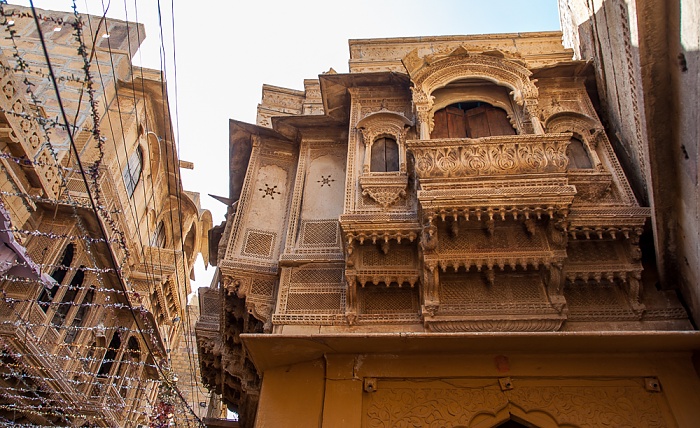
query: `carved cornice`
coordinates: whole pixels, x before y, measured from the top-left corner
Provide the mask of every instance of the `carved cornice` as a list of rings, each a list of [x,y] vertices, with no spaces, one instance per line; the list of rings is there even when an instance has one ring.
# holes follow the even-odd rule
[[[651,214],[650,208],[646,207],[577,207],[570,210],[568,232],[572,239],[599,239],[610,238],[615,239],[621,236],[627,239],[631,237],[639,237],[647,220]]]
[[[480,271],[484,268],[491,270],[496,267],[502,270],[506,267],[527,269],[532,268],[539,268],[541,265],[548,269],[552,264],[563,262],[566,258],[566,250],[519,251],[514,248],[512,251],[494,252],[486,252],[476,251],[472,253],[468,253],[464,251],[452,253],[440,252],[425,256],[424,261],[426,265],[438,266],[444,273],[449,268],[456,270],[463,267],[469,270],[473,267]]]
[[[346,270],[346,277],[355,277],[357,282],[363,287],[369,284],[377,284],[384,283],[387,287],[396,282],[400,288],[404,284],[409,284],[411,288],[417,284],[420,279],[420,271],[417,269],[400,269],[385,268],[381,269],[368,269]]]
[[[515,315],[512,319],[494,319],[493,316],[484,317],[484,319],[463,319],[456,317],[429,316],[424,319],[424,323],[429,330],[435,332],[535,332],[558,331],[566,318],[558,315],[553,315],[549,316],[537,316],[518,319]]]

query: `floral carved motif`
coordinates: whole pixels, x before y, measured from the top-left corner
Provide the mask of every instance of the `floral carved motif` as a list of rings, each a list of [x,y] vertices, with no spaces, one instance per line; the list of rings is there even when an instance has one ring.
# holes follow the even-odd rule
[[[386,175],[380,174],[371,174],[369,175],[364,175],[360,177],[360,184],[362,188],[363,194],[370,197],[385,208],[395,203],[398,199],[406,196],[406,190],[408,182],[408,177],[404,174],[397,175],[397,174]]]
[[[503,417],[510,413],[527,420],[530,413],[540,420],[554,420],[558,425],[584,427],[614,427],[623,426],[646,427],[662,427],[674,425],[664,416],[663,395],[646,392],[641,386],[633,386],[629,383],[625,386],[583,386],[522,386],[523,380],[514,380],[514,388],[504,391],[499,388],[486,386],[457,388],[406,387],[383,388],[384,383],[380,381],[377,390],[370,395],[370,401],[365,409],[365,424],[370,427],[404,427],[417,426],[440,427],[471,426],[477,418],[492,417],[494,422],[503,422]]]
[[[649,393],[640,387],[629,386],[588,388],[559,386],[531,388],[516,388],[508,393],[509,400],[527,412],[535,410],[548,412],[561,424],[583,427],[616,427],[623,426],[646,427],[665,427],[670,425],[665,419],[659,401],[660,395]]]
[[[372,395],[372,402],[368,407],[366,413],[367,426],[371,428],[425,426],[430,427],[469,426],[472,419],[479,413],[487,413],[494,414],[507,405],[507,399],[499,389],[468,389],[398,388],[384,391],[380,390]]]
[[[489,175],[500,175],[565,172],[568,162],[566,150],[569,143],[567,133],[562,135],[507,137],[488,137],[476,139],[442,139],[426,141],[408,141],[407,146],[415,157],[415,168],[419,178],[456,177],[463,177]]]

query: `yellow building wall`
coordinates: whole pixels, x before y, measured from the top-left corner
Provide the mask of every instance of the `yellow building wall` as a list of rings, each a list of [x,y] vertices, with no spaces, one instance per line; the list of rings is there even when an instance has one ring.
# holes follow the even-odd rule
[[[510,419],[521,423],[544,427],[573,426],[646,426],[695,427],[700,419],[700,382],[691,362],[691,353],[599,354],[577,355],[497,354],[471,354],[382,355],[376,354],[326,354],[326,358],[267,370],[264,374],[256,427],[320,427],[467,426],[492,427]],[[367,392],[367,383],[375,382],[371,392]]]

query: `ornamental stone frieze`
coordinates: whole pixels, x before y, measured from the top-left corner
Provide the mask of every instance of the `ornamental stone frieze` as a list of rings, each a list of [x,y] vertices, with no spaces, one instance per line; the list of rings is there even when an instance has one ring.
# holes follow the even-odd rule
[[[526,174],[565,173],[568,162],[566,151],[569,141],[570,134],[549,134],[542,135],[500,136],[475,139],[452,139],[412,140],[407,142],[408,149],[415,157],[415,170],[421,181],[439,178],[467,178],[481,176],[494,176]]]

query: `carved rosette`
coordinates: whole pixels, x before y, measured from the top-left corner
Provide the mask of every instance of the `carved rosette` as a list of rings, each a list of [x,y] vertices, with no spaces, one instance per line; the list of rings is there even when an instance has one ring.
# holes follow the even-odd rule
[[[408,182],[408,177],[404,174],[388,174],[377,173],[373,174],[360,176],[360,185],[364,195],[368,196],[381,205],[385,209],[392,205],[400,198],[406,197],[406,190]]]

